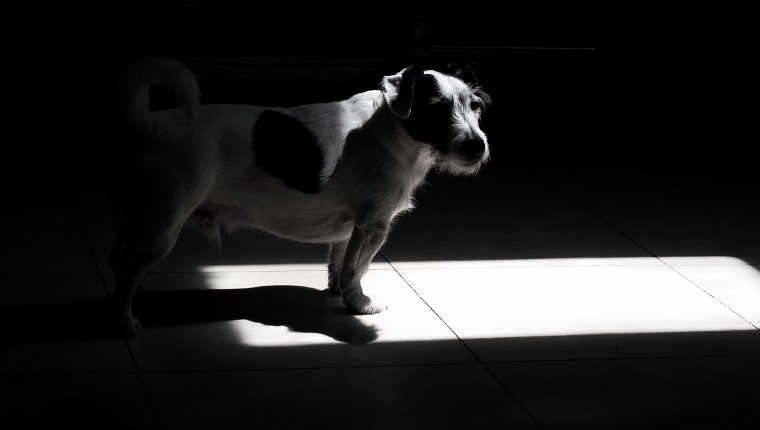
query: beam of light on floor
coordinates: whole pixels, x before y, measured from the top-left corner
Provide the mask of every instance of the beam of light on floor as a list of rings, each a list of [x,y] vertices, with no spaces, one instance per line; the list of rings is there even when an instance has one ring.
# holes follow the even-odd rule
[[[283,318],[272,321],[237,320],[232,322],[242,343],[263,347],[381,342],[436,341],[457,339],[485,339],[620,334],[675,333],[757,330],[751,322],[720,300],[726,296],[735,303],[757,300],[758,305],[745,305],[748,313],[756,316],[760,311],[760,272],[736,257],[711,257],[530,259],[522,260],[430,261],[375,264],[363,281],[367,294],[382,297],[390,309],[377,315],[357,316],[347,315],[339,297],[326,294],[303,301],[296,310],[283,309]],[[209,266],[203,268],[209,289],[249,288],[253,285],[294,285],[317,292],[326,288],[327,274],[325,264],[283,264],[279,265]],[[712,276],[712,284],[705,288],[678,271],[680,267],[692,267],[708,273],[713,269],[741,271],[741,286]]]

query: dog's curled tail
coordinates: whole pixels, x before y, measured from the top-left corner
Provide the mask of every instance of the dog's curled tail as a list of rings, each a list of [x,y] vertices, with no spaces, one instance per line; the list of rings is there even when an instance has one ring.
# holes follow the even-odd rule
[[[149,88],[156,84],[163,84],[167,86],[173,91],[176,101],[185,112],[192,125],[197,124],[200,106],[200,91],[195,74],[181,63],[173,60],[160,58],[152,58],[135,64],[126,70],[116,84],[116,108],[125,126],[139,138],[146,139],[152,135],[153,122],[151,113],[149,109]]]

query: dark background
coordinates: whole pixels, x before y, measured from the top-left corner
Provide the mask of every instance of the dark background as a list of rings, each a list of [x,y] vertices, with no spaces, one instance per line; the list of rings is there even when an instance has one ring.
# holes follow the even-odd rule
[[[402,14],[400,6],[378,5],[361,14],[304,15],[294,16],[295,6],[286,12],[274,12],[230,2],[193,1],[118,2],[99,7],[58,10],[46,8],[10,15],[30,22],[15,36],[27,45],[12,45],[6,72],[19,115],[16,121],[24,130],[20,149],[37,164],[76,168],[102,165],[113,145],[109,117],[111,83],[121,68],[135,60],[152,56],[170,57],[186,62],[198,75],[205,103],[245,103],[282,106],[344,99],[355,93],[375,88],[383,75],[393,74],[409,64],[461,60],[470,64],[495,103],[485,116],[483,126],[491,141],[493,160],[520,157],[612,157],[628,151],[630,133],[610,126],[614,110],[610,101],[618,83],[611,80],[606,48],[599,45],[599,12],[578,6],[521,8],[505,6],[498,10],[472,10],[466,6],[459,14],[446,16]],[[171,95],[156,87],[153,100],[154,108],[173,107]]]

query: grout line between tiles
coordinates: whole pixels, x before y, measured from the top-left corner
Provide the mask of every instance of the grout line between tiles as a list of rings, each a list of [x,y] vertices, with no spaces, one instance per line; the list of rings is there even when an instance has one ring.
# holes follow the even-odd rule
[[[543,429],[541,425],[533,415],[517,398],[495,374],[488,367],[472,350],[432,307],[428,302],[424,300],[414,288],[393,265],[387,258],[385,255],[380,252],[379,253],[382,257],[394,270],[398,275],[409,287],[417,296],[440,320],[469,352],[477,361],[480,365],[503,390],[531,419],[538,428]]]
[[[107,297],[111,297],[108,291],[107,284],[103,273],[97,262],[93,247],[85,231],[85,229],[69,190],[68,187],[65,187],[66,200],[77,221],[81,233],[87,246],[89,253]],[[135,357],[128,341],[125,338],[123,341],[129,354],[142,388],[150,407],[153,416],[159,429],[163,429],[153,401],[151,397]],[[61,176],[60,171],[57,175]]]
[[[456,333],[434,309],[419,294],[414,288],[392,264],[384,255],[385,254],[379,253],[388,263],[394,270],[398,275],[404,282],[417,296],[441,321],[451,332],[468,350],[480,363],[480,361],[474,353],[462,340]]]
[[[445,363],[427,363],[405,364],[348,365],[334,366],[318,366],[290,367],[270,367],[248,368],[222,369],[192,370],[156,370],[142,371],[141,374],[193,374],[216,373],[256,372],[287,371],[326,370],[351,369],[390,368],[431,367],[456,366],[471,366],[479,364],[472,362],[449,362]]]
[[[661,259],[641,244],[600,216],[581,203],[575,198],[567,193],[563,190],[531,168],[532,173],[562,194],[570,201],[574,203],[579,207],[609,227],[629,240],[650,255],[664,264]]]
[[[164,271],[158,271],[152,270],[146,274],[148,276],[156,274],[222,274],[233,273],[237,274],[250,273],[282,273],[305,272],[319,272],[328,273],[327,269],[315,269],[290,269],[268,270],[229,270],[207,271],[192,271],[188,270],[184,271],[179,270],[171,271],[168,270]],[[369,270],[391,271],[395,269],[391,268],[371,268]],[[108,272],[109,274],[113,274],[113,272]]]
[[[706,294],[721,305],[733,313],[756,329],[756,330],[760,330],[760,328],[732,308],[731,307],[703,288],[695,282],[672,266],[668,265],[669,268],[675,272],[680,276]]]
[[[87,235],[82,221],[78,211],[67,187],[65,187],[66,193],[66,200],[77,222],[78,227],[87,247],[90,256],[94,266],[101,281],[106,297],[110,297],[105,279],[101,269],[98,264],[91,241]]]
[[[0,371],[0,375],[131,375],[138,373],[135,371],[40,371],[18,370],[6,370]]]
[[[624,361],[674,359],[689,359],[712,358],[731,358],[754,357],[760,357],[760,354],[752,353],[746,354],[719,354],[697,355],[662,355],[634,357],[606,357],[584,358],[570,358],[522,360],[507,360],[485,361],[484,364],[500,364],[523,363],[559,362],[579,362],[602,361]]]
[[[137,361],[131,348],[128,341],[125,339],[124,341],[126,345],[132,361],[135,368],[144,394],[150,406],[151,412],[154,418],[159,429],[163,429],[159,415],[157,411],[149,390],[143,376],[145,372],[140,371]]]
[[[564,362],[618,361],[672,360],[683,359],[722,358],[749,358],[756,357],[760,358],[760,354],[754,353],[746,354],[723,354],[652,356],[628,357],[565,358],[553,359],[498,360],[480,361],[479,363],[469,362],[426,363],[358,365],[325,366],[285,367],[270,367],[223,369],[189,370],[156,370],[134,371],[69,371],[0,371],[0,375],[121,375],[140,374],[144,375],[161,374],[192,374],[215,373],[258,372],[283,371],[326,370],[345,369],[380,368],[442,367],[449,366],[462,366],[521,363]]]
[[[724,303],[716,297],[708,292],[690,279],[649,250],[637,241],[588,208],[577,200],[577,199],[569,195],[563,190],[551,182],[546,179],[538,173],[531,169],[535,175],[557,190],[581,208],[617,232],[622,235],[648,253],[683,278],[726,308],[756,329],[760,330],[757,326],[745,318],[740,314]]]
[[[88,272],[2,272],[1,275],[14,276],[76,276],[98,276],[98,273]]]

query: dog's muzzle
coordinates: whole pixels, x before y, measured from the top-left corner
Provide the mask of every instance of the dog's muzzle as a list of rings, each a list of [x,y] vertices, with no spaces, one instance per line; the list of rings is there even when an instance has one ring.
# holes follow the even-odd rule
[[[467,162],[476,162],[481,161],[486,150],[486,144],[482,139],[476,138],[465,141],[461,144],[461,148],[462,154]]]

